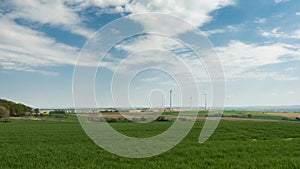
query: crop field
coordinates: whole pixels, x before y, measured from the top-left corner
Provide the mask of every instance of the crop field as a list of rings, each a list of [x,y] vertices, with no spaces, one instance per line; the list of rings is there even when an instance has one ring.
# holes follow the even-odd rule
[[[222,115],[222,117],[229,118],[245,118],[252,119],[271,120],[282,120],[297,121],[297,116],[300,120],[300,113],[292,112],[286,112],[282,113],[276,112],[271,112],[253,111],[243,111],[229,110],[225,110]],[[208,113],[207,111],[199,111],[198,114],[198,117],[206,117]],[[178,114],[178,112],[165,112],[164,114],[171,116],[177,116]],[[191,111],[185,113],[186,116],[190,116],[190,115],[198,112],[195,111]]]
[[[86,135],[77,120],[76,116],[67,115],[63,117],[46,117],[42,120],[12,120],[8,123],[0,123],[0,168],[110,168],[288,168],[300,168],[300,122],[292,121],[265,122],[249,121],[232,121],[222,120],[217,129],[209,140],[202,144],[198,143],[199,134],[205,121],[197,121],[192,129],[185,139],[175,147],[167,152],[157,156],[141,159],[133,159],[121,157],[110,153],[99,147]],[[121,123],[109,123],[117,130],[129,136],[140,137],[149,137],[161,133],[170,126],[173,122],[159,122],[143,123],[123,122]]]

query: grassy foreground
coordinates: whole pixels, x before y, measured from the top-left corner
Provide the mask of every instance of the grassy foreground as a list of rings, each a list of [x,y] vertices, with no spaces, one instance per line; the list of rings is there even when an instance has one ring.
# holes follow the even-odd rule
[[[67,116],[67,119],[36,121],[14,120],[9,123],[0,123],[0,168],[288,168],[300,168],[300,123],[296,122],[262,122],[240,121],[222,121],[213,135],[208,141],[203,144],[198,144],[198,137],[204,122],[197,122],[186,138],[174,148],[167,152],[158,156],[142,159],[133,159],[120,157],[110,153],[102,149],[93,143],[86,135],[77,121],[75,117]],[[151,136],[160,133],[173,124],[169,122],[154,122],[145,124],[127,123],[110,123],[113,127],[130,136],[143,137]]]

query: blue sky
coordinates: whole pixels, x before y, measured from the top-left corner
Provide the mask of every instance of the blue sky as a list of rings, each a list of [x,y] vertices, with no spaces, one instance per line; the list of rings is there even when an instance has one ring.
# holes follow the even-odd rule
[[[225,106],[300,105],[300,99],[300,0],[229,0],[203,1],[192,0],[182,1],[168,1],[156,0],[152,1],[102,0],[29,1],[12,0],[10,1],[1,1],[0,10],[0,97],[30,105],[34,107],[47,108],[73,107],[72,90],[72,81],[74,68],[78,56],[83,46],[98,29],[115,20],[124,16],[148,12],[157,12],[172,15],[181,18],[194,25],[206,35],[211,42],[223,66],[226,82],[226,89]],[[204,105],[203,94],[207,93],[210,101],[211,89],[203,66],[184,55],[184,48],[174,40],[165,37],[153,35],[142,35],[128,40],[124,40],[113,47],[98,69],[95,80],[95,95],[99,106],[112,106],[111,82],[114,71],[111,67],[121,63],[123,58],[134,55],[128,60],[126,69],[119,68],[120,73],[140,69],[154,59],[158,62],[168,62],[176,64],[177,60],[162,58],[164,53],[156,50],[157,57],[149,58],[152,53],[138,52],[148,48],[172,48],[179,57],[184,57],[194,63],[192,70],[198,72],[197,83],[200,95],[194,96],[191,88],[184,93],[185,98],[181,98],[180,89],[172,77],[165,72],[153,70],[138,74],[131,84],[129,91],[131,101],[134,106],[143,106],[168,104],[168,92],[171,87],[174,91],[174,105],[190,106],[190,101],[186,96],[193,96],[192,106]],[[168,21],[135,20],[127,27],[119,27],[123,30],[144,29],[162,27],[182,34],[187,31],[183,28],[174,26]],[[100,60],[92,57],[84,59],[84,63],[80,62],[78,66],[97,67]],[[186,73],[184,68],[176,68],[174,72]],[[141,66],[135,66],[140,58],[144,58]],[[122,89],[122,84],[116,86],[115,92]],[[127,98],[126,92],[120,98]],[[119,106],[128,106],[124,103]],[[117,59],[119,63],[115,63]]]

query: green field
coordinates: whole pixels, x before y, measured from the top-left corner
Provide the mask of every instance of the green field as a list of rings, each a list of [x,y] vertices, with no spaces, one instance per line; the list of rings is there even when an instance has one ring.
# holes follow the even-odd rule
[[[282,120],[297,121],[294,117],[284,118],[284,116],[281,116],[280,113],[272,113],[272,115],[268,113],[270,113],[271,112],[253,111],[244,111],[228,110],[224,110],[222,114],[222,117],[233,118],[248,118],[253,119],[272,120]],[[207,111],[199,111],[198,113],[198,117],[206,117],[208,113]],[[294,116],[298,116],[299,118],[300,113],[290,112],[284,112],[286,113],[281,113],[282,114],[283,114]],[[164,112],[163,114],[167,115],[176,116],[178,115],[178,112]],[[188,112],[184,113],[184,115],[189,116],[192,114],[197,113],[196,111],[191,111],[193,112]]]
[[[202,145],[198,143],[199,134],[204,123],[203,121],[196,122],[193,128],[186,138],[174,148],[167,152],[158,156],[141,159],[136,159],[124,158],[110,153],[97,146],[87,136],[77,121],[75,116],[67,115],[66,118],[55,118],[53,117],[38,121],[28,120],[13,120],[8,123],[0,123],[0,168],[288,168],[300,168],[300,123],[288,121],[272,122],[230,121],[221,121],[217,129],[210,139]],[[171,122],[157,122],[142,124],[125,122],[123,123],[109,123],[115,128],[127,135],[138,137],[148,137],[162,132],[172,124]]]

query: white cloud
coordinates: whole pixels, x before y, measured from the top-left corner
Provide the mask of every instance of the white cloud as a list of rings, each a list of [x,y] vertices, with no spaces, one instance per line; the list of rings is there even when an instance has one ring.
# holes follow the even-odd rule
[[[284,74],[277,72],[269,72],[265,70],[258,70],[260,71],[245,72],[242,77],[240,77],[238,78],[245,79],[251,79],[264,80],[262,79],[272,78],[274,80],[284,81],[299,80],[299,78],[294,76],[290,76],[289,74]]]
[[[224,33],[226,31],[222,29],[216,29],[214,30],[205,31],[203,32],[206,36],[210,36],[214,34]]]
[[[14,9],[13,11],[3,16],[9,18],[12,20],[20,18],[20,19],[24,19],[41,24],[47,24],[67,30],[73,33],[81,35],[87,38],[91,36],[94,31],[87,28],[82,25],[82,18],[70,7],[66,6],[63,1],[58,0],[48,1],[41,1],[19,0],[13,0],[8,2],[7,6]]]
[[[121,7],[129,3],[129,1],[127,0],[67,0],[66,2],[71,5],[75,5],[78,10],[81,10],[88,7],[94,6],[104,8],[115,6],[116,7]]]
[[[11,70],[26,72],[34,72],[39,73],[44,75],[53,76],[57,76],[58,74],[57,72],[42,70],[40,70],[24,65],[21,66],[17,63],[6,61],[5,60],[3,61],[0,59],[1,60],[0,65],[1,68],[8,71]]]
[[[177,48],[182,47],[180,48],[184,47],[178,43],[175,39],[173,39],[158,35],[147,35],[143,36],[140,36],[134,39],[128,41],[124,41],[124,42],[119,44],[114,47],[119,50],[123,50],[129,53],[133,53],[147,49],[162,49],[171,50],[176,47]]]
[[[184,1],[167,1],[157,0],[153,1],[105,0],[92,0],[88,1],[78,0],[73,0],[59,1],[61,0],[45,1],[14,0],[3,2],[3,7],[7,8],[9,12],[3,12],[0,16],[1,23],[0,28],[0,46],[1,64],[2,68],[27,71],[32,71],[44,66],[67,65],[74,65],[79,49],[61,43],[39,31],[35,30],[31,27],[37,27],[47,25],[68,31],[86,37],[88,37],[94,32],[81,23],[86,19],[79,15],[79,12],[84,10],[91,6],[98,7],[102,10],[109,10],[116,13],[123,12],[137,13],[148,12],[159,12],[174,15],[183,19],[187,20],[198,27],[212,19],[208,14],[212,11],[225,6],[234,4],[234,0],[219,0],[211,2],[207,1],[196,1],[192,0]],[[138,20],[146,29],[150,27],[161,27],[161,24],[167,30],[176,28],[176,33],[182,33],[188,29],[175,25],[168,20],[158,20],[153,18],[149,20]],[[91,54],[86,54],[90,56],[86,58],[84,63],[79,63],[83,65],[95,66],[95,56]],[[16,22],[16,19],[22,19],[29,22],[30,26],[21,25]],[[158,38],[156,41],[157,47],[168,44],[162,42]],[[105,63],[111,66],[113,63]],[[127,46],[127,51],[131,47]],[[9,66],[12,62],[14,64]]]
[[[244,43],[240,41],[231,41],[227,46],[219,47],[215,49],[219,56],[224,69],[226,78],[229,79],[260,79],[272,78],[276,80],[296,80],[299,78],[291,76],[289,72],[279,71],[277,72],[261,69],[265,66],[273,64],[279,64],[294,60],[300,60],[300,53],[299,46],[281,43],[267,44],[258,44]],[[172,51],[178,54],[183,61],[191,68],[193,72],[199,72],[199,77],[202,76],[197,80],[203,81],[207,76],[202,64],[197,57],[193,57],[194,54],[185,47],[181,45],[177,42],[155,36],[146,37],[137,40],[120,44],[116,46],[117,49],[126,51],[129,53],[133,53],[147,49],[159,49]],[[164,65],[161,63],[166,63],[172,65],[177,68],[173,71],[182,75],[190,73],[187,69],[181,69],[177,66],[178,62],[177,60],[167,59],[163,56],[150,57],[146,57],[133,59],[126,64],[126,68],[123,72],[129,71],[128,68],[139,69],[139,65],[151,62],[156,62],[157,65]],[[210,53],[206,55],[212,57]]]
[[[161,80],[161,78],[157,77],[148,77],[150,78],[145,78],[141,79],[142,81],[147,82],[157,82]]]
[[[57,72],[45,71],[44,67],[63,65],[72,65],[75,63],[79,49],[56,41],[53,37],[49,37],[42,32],[35,30],[38,26],[47,25],[69,31],[69,32],[80,35],[84,37],[89,37],[94,31],[84,27],[81,23],[83,19],[79,17],[76,11],[64,4],[64,1],[29,1],[13,0],[4,2],[3,6],[7,8],[7,12],[1,11],[3,12],[0,16],[0,54],[1,68],[5,70],[13,70],[31,72],[38,72],[47,75],[57,75]],[[17,19],[21,19],[28,23],[28,26],[16,22]]]
[[[272,91],[271,96],[277,96],[279,94],[277,92],[273,92]]]
[[[209,14],[214,10],[230,5],[234,5],[235,0],[226,0],[206,1],[202,1],[188,0],[184,1],[162,0],[155,0],[153,1],[134,1],[126,6],[126,10],[133,13],[156,12],[173,15],[193,24],[194,25],[199,27],[206,23],[212,19]],[[165,29],[170,29],[174,32],[178,33],[182,33],[190,29],[189,27],[180,27],[183,25],[175,25],[173,21],[168,19],[164,19],[160,20],[153,18],[149,18],[145,19],[141,18],[137,18],[137,21],[143,24],[146,30],[150,29],[154,27],[161,27],[161,25],[164,25]]]
[[[299,16],[300,16],[300,12],[296,12],[296,15]]]
[[[293,39],[300,39],[300,30],[296,30],[293,32],[288,32],[290,33],[280,31],[279,32],[280,28],[275,28],[270,31],[266,31],[260,30],[261,31],[261,35],[264,37],[274,38],[278,38]]]
[[[254,21],[254,23],[260,23],[261,24],[266,23],[266,18],[256,18]]]
[[[21,26],[9,20],[4,18],[0,18],[0,31],[0,56],[1,64],[4,69],[27,70],[33,72],[33,67],[54,66],[58,64],[60,65],[65,64],[73,64],[77,56],[78,49],[71,47],[61,43],[55,42],[55,40],[45,36],[45,35],[37,31],[35,31],[27,27]]]
[[[106,67],[112,71],[116,72],[123,74],[128,74],[136,72],[142,70],[146,67],[154,67],[158,69],[165,70],[178,78],[183,79],[187,84],[193,80],[192,74],[195,73],[194,78],[201,81],[207,81],[209,80],[205,69],[202,64],[200,59],[193,54],[190,49],[174,39],[163,37],[158,35],[148,34],[150,35],[140,36],[135,38],[116,45],[115,48],[120,51],[124,51],[129,55],[124,55],[124,57],[127,56],[124,60],[120,59],[116,59],[108,62],[110,63],[105,62],[104,65],[110,65]],[[119,63],[123,63],[120,66]]]
[[[13,9],[12,11],[1,15],[0,18],[0,54],[1,68],[5,70],[13,70],[31,72],[37,72],[48,75],[55,75],[58,73],[41,70],[46,66],[69,65],[75,64],[79,49],[58,42],[54,39],[45,35],[41,32],[32,29],[26,26],[17,24],[14,19],[25,19],[32,22],[31,25],[40,24],[48,24],[62,28],[74,33],[87,37],[94,33],[88,29],[81,26],[80,25],[81,20],[76,13],[64,5],[63,1],[48,1],[44,2],[38,1],[20,1],[16,0],[14,1],[8,1],[6,5]]]
[[[296,68],[294,67],[290,67],[283,70],[286,71],[288,72],[296,70]]]
[[[211,12],[220,8],[231,5],[234,5],[236,0],[223,0],[207,1],[187,0],[183,1],[165,0],[147,0],[149,1],[125,0],[114,1],[106,0],[93,0],[80,3],[80,8],[85,8],[89,6],[95,6],[100,7],[102,11],[107,12],[109,7],[109,12],[113,12],[117,13],[122,12],[128,12],[134,14],[138,14],[152,12],[168,14],[178,17],[198,27],[211,20],[212,18],[210,15]],[[186,31],[190,29],[189,27],[182,27],[179,25],[174,25],[175,23],[168,19],[164,19],[150,18],[142,18],[136,17],[136,21],[140,22],[145,28],[147,30],[154,28],[161,28],[170,29],[177,33],[181,33]],[[77,0],[74,2],[78,4]],[[164,25],[163,27],[160,25]]]
[[[202,32],[207,36],[210,36],[216,34],[226,33],[231,32],[235,32],[239,30],[239,26],[234,26],[230,25],[228,26],[223,29],[217,29],[205,31]]]
[[[236,0],[221,0],[209,1],[187,0],[183,1],[165,0],[148,0],[144,1],[132,0],[91,0],[87,1],[77,0],[70,0],[69,3],[72,4],[76,4],[81,10],[87,7],[92,6],[100,7],[104,11],[108,8],[110,8],[111,12],[129,12],[135,14],[141,13],[154,12],[168,14],[173,15],[192,23],[197,26],[200,26],[205,23],[212,19],[210,15],[209,17],[209,13],[217,9],[230,5],[234,5]],[[139,20],[143,23],[146,24],[143,20]],[[166,26],[168,24],[163,24]],[[155,24],[158,25],[158,23]]]
[[[260,79],[270,77],[277,80],[281,79],[282,80],[293,80],[296,78],[278,74],[280,73],[273,72],[259,71],[255,71],[256,69],[267,65],[274,64],[278,64],[287,62],[280,57],[285,56],[293,56],[293,60],[300,60],[300,52],[298,47],[286,44],[281,43],[269,44],[261,44],[263,45],[255,44],[248,44],[238,41],[231,41],[228,45],[224,47],[220,47],[216,49],[220,57],[220,59],[224,67],[226,78],[232,79],[239,78],[255,78]]]
[[[282,3],[290,1],[291,0],[274,0],[274,2],[278,4],[278,3]]]
[[[293,91],[289,91],[288,94],[290,95],[294,95],[296,93]]]
[[[12,69],[23,71],[36,72],[39,67],[61,65],[74,65],[79,49],[60,43],[42,33],[25,26],[19,25],[12,20],[16,18],[23,18],[41,24],[49,24],[57,27],[61,26],[65,30],[87,37],[93,32],[81,24],[83,18],[80,18],[77,12],[93,5],[105,9],[115,5],[112,12],[123,12],[125,11],[134,13],[151,12],[160,12],[177,16],[190,22],[198,27],[211,20],[209,13],[214,10],[229,5],[233,5],[235,1],[229,0],[221,0],[212,2],[204,1],[161,1],[157,0],[148,2],[142,1],[78,1],[66,1],[67,4],[76,4],[72,8],[60,1],[43,2],[37,1],[20,1],[16,0],[11,2],[17,9],[13,12],[1,16],[0,35],[0,42],[1,68],[8,70]],[[228,46],[220,47],[216,49],[219,54],[225,70],[226,77],[231,79],[240,78],[255,78],[259,79],[269,77],[276,79],[292,80],[294,78],[279,74],[275,72],[253,71],[250,70],[270,64],[283,63],[279,56],[290,55],[299,60],[299,51],[297,47],[281,43],[260,45],[252,44],[248,44],[238,41],[231,41]],[[149,38],[140,38],[131,43],[120,44],[116,46],[117,49],[126,51],[130,53],[150,48],[183,51],[187,50],[183,46],[161,37],[151,37]],[[147,20],[137,19],[146,29],[161,27],[162,24],[166,30],[176,28],[175,33],[182,33],[190,28],[181,27],[168,20],[158,20],[155,18],[148,18]],[[288,34],[279,31],[278,27],[269,32],[261,31],[262,36],[267,37],[300,39],[300,30]],[[184,58],[182,59],[197,68],[201,63],[197,61],[188,52],[180,55]],[[204,32],[207,36],[218,33],[223,33],[229,31],[236,31],[237,27],[229,26],[224,29],[218,29]],[[91,54],[81,65],[96,66],[96,57]],[[146,57],[142,59],[137,58],[132,60],[130,64],[135,65],[153,61],[151,57]],[[112,67],[116,67],[119,60],[115,59],[110,62],[103,62],[103,66]],[[266,23],[266,18],[256,18],[255,23]],[[176,65],[178,61],[169,59],[167,64]],[[157,62],[165,62],[165,58],[155,57]],[[176,72],[183,73],[188,73],[186,69],[179,70],[177,67]],[[18,43],[16,43],[16,37],[18,37]],[[42,73],[47,74],[47,72],[39,71]],[[200,75],[205,77],[205,73]],[[279,3],[284,1],[275,1]],[[199,72],[205,72],[201,70]]]

